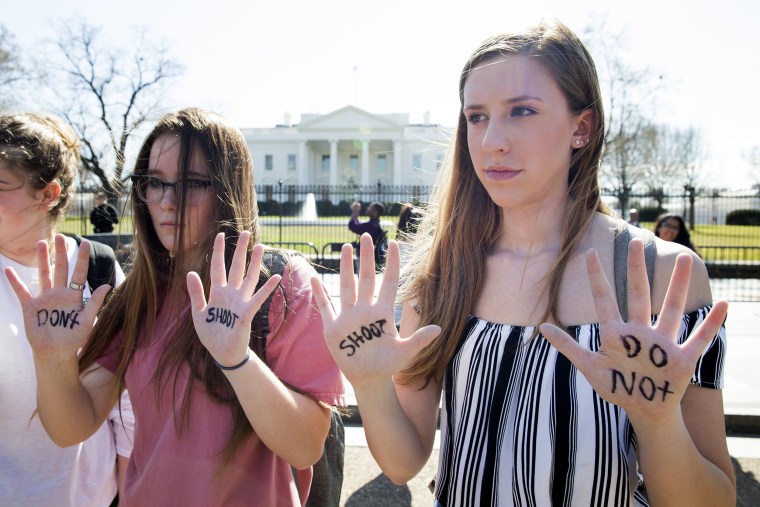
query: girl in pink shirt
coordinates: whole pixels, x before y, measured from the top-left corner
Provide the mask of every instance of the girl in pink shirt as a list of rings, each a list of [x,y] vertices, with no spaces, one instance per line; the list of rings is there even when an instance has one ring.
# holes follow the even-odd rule
[[[65,286],[66,258],[57,256],[52,278],[46,262],[40,270],[42,293],[34,298],[11,271],[8,276],[24,308],[28,339],[35,353],[40,418],[47,432],[58,445],[67,446],[84,440],[98,428],[121,391],[129,387],[136,421],[134,450],[127,472],[122,505],[298,505],[305,502],[311,477],[310,468],[320,458],[330,423],[330,405],[343,405],[343,389],[340,374],[326,347],[309,282],[315,271],[300,257],[285,255],[284,275],[270,275],[262,262],[251,159],[244,138],[238,129],[217,114],[197,109],[186,109],[162,117],[142,146],[132,177],[131,196],[135,228],[133,264],[125,282],[111,294],[92,327],[109,288],[97,289],[84,309],[75,289],[87,275],[87,248],[80,249],[71,285]],[[67,325],[38,324],[36,314],[43,311],[68,315]],[[297,489],[290,466],[299,469]],[[268,320],[258,311],[267,301]],[[40,244],[39,255],[47,255],[47,248]],[[79,361],[75,350],[85,346]]]

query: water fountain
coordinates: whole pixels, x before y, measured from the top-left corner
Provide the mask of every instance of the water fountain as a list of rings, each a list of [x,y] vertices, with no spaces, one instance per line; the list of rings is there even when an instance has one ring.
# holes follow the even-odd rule
[[[318,216],[317,215],[316,202],[314,193],[308,193],[300,211],[299,218],[300,220],[308,222],[313,222],[317,221]]]

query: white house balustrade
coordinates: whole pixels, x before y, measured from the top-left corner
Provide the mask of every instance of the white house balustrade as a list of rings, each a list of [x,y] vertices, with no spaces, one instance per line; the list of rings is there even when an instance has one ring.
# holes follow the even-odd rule
[[[331,185],[354,184],[364,186],[380,183],[387,185],[433,185],[448,148],[451,130],[429,122],[426,114],[426,123],[410,125],[408,113],[374,114],[350,105],[327,114],[302,114],[300,123],[279,125],[269,128],[246,128],[242,130],[252,154],[256,184],[275,184],[279,182],[289,185]]]

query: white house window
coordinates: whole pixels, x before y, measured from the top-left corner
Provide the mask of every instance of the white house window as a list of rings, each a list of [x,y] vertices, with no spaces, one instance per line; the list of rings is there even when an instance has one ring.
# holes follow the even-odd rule
[[[322,171],[329,172],[330,170],[330,155],[322,155],[322,160],[321,167]]]
[[[296,164],[296,155],[294,154],[288,154],[287,162],[287,166],[289,171],[295,171],[297,167]]]
[[[352,173],[356,173],[358,169],[358,155],[355,154],[351,154],[349,158],[349,167]]]
[[[386,155],[384,154],[379,154],[377,157],[377,162],[376,169],[378,173],[382,173],[386,172],[387,168],[387,162]]]
[[[439,153],[436,156],[436,171],[440,169],[442,165],[443,161],[443,154]]]
[[[273,169],[273,156],[274,155],[269,154],[265,155],[265,170],[268,171],[272,171]]]
[[[412,159],[412,166],[413,170],[422,170],[422,154],[420,153],[414,153]]]

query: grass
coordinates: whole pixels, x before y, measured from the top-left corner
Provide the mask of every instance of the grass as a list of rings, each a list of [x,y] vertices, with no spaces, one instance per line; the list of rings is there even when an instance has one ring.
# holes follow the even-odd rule
[[[705,260],[714,261],[760,261],[760,226],[708,225],[698,225],[690,233],[692,242],[697,248]],[[653,230],[654,223],[642,223],[642,227]]]
[[[696,225],[691,234],[692,241],[697,247],[705,260],[712,261],[760,261],[760,226]],[[312,242],[320,255],[324,246],[330,243],[340,243],[356,241],[356,236],[346,228],[347,217],[331,217],[319,218],[315,224],[305,224],[294,217],[283,217],[281,222],[278,216],[261,216],[262,243],[297,243]],[[68,217],[58,224],[58,231],[63,232],[88,235],[93,233],[92,226],[86,218],[76,217]],[[132,216],[122,216],[114,231],[121,234],[132,234]],[[390,237],[395,239],[395,217],[388,217],[383,222],[383,227],[390,232]],[[653,223],[642,223],[642,227],[652,230]],[[296,248],[306,253],[314,253],[308,248]]]

